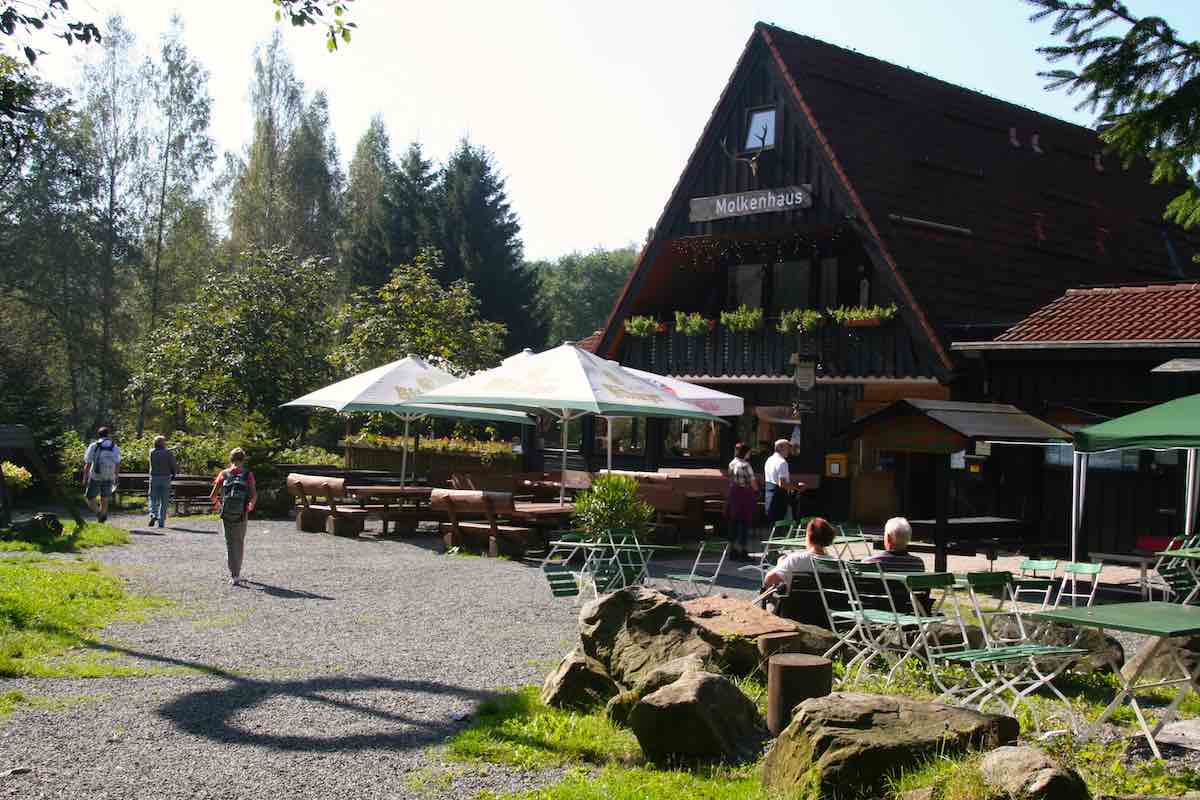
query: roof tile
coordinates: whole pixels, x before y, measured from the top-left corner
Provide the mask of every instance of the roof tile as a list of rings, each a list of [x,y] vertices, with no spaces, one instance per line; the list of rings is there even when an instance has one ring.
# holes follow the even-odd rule
[[[997,338],[997,342],[1063,342],[1200,340],[1200,283],[1189,282],[1140,286],[1122,286],[1067,290],[1065,294],[1013,326]]]

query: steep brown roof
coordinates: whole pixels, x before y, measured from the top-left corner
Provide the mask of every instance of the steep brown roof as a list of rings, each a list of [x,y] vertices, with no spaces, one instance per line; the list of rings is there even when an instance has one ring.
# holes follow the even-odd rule
[[[595,353],[602,337],[603,331],[597,330],[590,335],[579,340],[576,344],[576,346],[588,352]]]
[[[995,338],[994,343],[1115,343],[1200,341],[1200,283],[1179,283],[1155,285],[1073,289]]]
[[[1161,215],[1174,190],[1150,184],[1144,164],[1124,171],[1115,157],[1100,155],[1103,148],[1094,131],[868,56],[772,26],[759,27],[776,48],[842,168],[849,183],[920,305],[935,323],[1011,323],[1074,286],[1173,277]],[[1174,230],[1178,268],[1188,261],[1196,243]]]

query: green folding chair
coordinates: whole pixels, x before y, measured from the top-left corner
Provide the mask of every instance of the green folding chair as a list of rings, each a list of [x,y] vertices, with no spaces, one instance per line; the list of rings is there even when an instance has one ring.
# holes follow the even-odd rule
[[[552,596],[556,598],[564,598],[568,597],[579,598],[581,594],[581,586],[576,574],[570,569],[562,564],[550,563],[543,563],[542,571],[550,588]]]
[[[796,545],[781,543],[776,543],[780,540],[788,540],[793,539],[793,523],[788,521],[781,521],[773,524],[766,539],[762,540],[762,549],[758,552],[749,553],[751,558],[757,558],[757,563],[740,566],[739,571],[755,572],[760,581],[772,567],[771,559],[782,551]]]
[[[1153,600],[1155,591],[1160,592],[1163,601],[1182,602],[1195,587],[1195,581],[1184,560],[1167,556],[1160,556],[1148,578],[1149,583],[1147,589],[1149,600]],[[1187,537],[1183,536],[1175,536],[1166,549],[1171,550],[1195,547],[1200,541],[1200,536]]]
[[[1058,560],[1042,560],[1026,559],[1019,566],[1020,575],[1014,578],[1014,597],[1019,602],[1028,602],[1023,597],[1028,596],[1043,609],[1047,608],[1050,604],[1056,583],[1055,574],[1058,567]],[[1038,573],[1049,573],[1044,575]]]
[[[1100,576],[1104,565],[1099,563],[1065,562],[1062,566],[1062,577],[1058,592],[1052,608],[1058,608],[1064,604],[1064,598],[1069,599],[1071,607],[1076,607],[1081,604],[1085,607],[1089,607],[1093,605],[1100,581]],[[1081,577],[1090,579],[1090,588],[1085,591],[1079,591],[1078,582]]]
[[[708,596],[719,577],[728,552],[729,544],[710,540],[702,540],[690,571],[686,573],[668,573],[664,576],[668,581],[686,584],[689,590],[686,594],[691,597]],[[720,548],[719,554],[715,554],[718,547]]]

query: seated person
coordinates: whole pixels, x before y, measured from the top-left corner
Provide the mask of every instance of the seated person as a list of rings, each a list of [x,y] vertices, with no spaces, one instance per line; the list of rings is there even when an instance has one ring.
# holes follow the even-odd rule
[[[882,572],[926,572],[925,562],[917,556],[907,551],[912,535],[912,529],[906,518],[894,517],[885,522],[884,535],[885,551],[868,557],[861,561],[865,564],[878,564]]]
[[[811,520],[806,527],[806,549],[789,551],[781,556],[776,566],[764,575],[763,586],[764,591],[772,587],[782,585],[785,590],[790,587],[793,577],[797,575],[812,575],[812,556],[828,556],[826,549],[832,544],[837,531],[824,519],[819,517]]]

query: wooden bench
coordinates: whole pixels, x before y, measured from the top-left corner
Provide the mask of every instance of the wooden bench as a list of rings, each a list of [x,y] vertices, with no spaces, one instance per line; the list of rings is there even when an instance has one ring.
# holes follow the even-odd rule
[[[680,528],[686,525],[690,520],[688,513],[688,499],[685,493],[679,490],[669,481],[662,482],[639,482],[637,492],[639,497],[651,505],[655,511],[655,526],[657,531],[668,533],[674,543],[678,543],[680,536]]]
[[[432,508],[445,511],[450,521],[442,525],[446,548],[456,547],[485,553],[493,557],[501,554],[521,559],[529,548],[533,528],[499,523],[498,515],[513,514],[515,510],[511,493],[447,489],[433,490],[430,501]],[[486,521],[464,521],[463,515],[481,513],[485,516]]]
[[[355,537],[363,531],[366,518],[373,514],[380,514],[380,509],[353,505],[342,500],[345,493],[345,479],[290,473],[287,478],[288,491],[300,502],[295,524],[298,530],[310,532],[327,532],[334,535]]]

